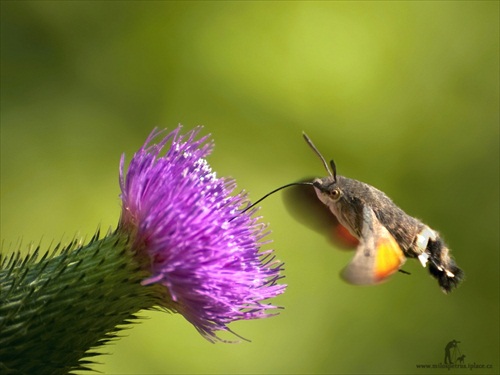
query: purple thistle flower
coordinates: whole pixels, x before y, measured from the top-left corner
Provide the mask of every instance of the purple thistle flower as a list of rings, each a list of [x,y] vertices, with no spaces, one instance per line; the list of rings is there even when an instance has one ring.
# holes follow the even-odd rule
[[[201,126],[181,136],[179,127],[155,144],[150,143],[163,132],[154,129],[143,146],[134,156],[125,175],[124,170],[124,155],[121,159],[120,170],[121,199],[123,203],[119,229],[132,235],[134,249],[148,260],[151,276],[143,281],[143,285],[160,284],[166,288],[167,296],[161,303],[163,307],[180,313],[196,327],[198,331],[210,341],[219,340],[214,331],[221,330],[231,331],[226,324],[237,320],[262,318],[274,315],[267,311],[278,308],[264,301],[284,292],[286,285],[278,284],[283,264],[273,258],[272,250],[260,251],[266,227],[253,216],[256,210],[242,211],[249,203],[245,194],[231,195],[236,187],[234,180],[218,178],[205,159],[214,147],[208,136],[195,140]],[[170,146],[164,155],[160,155],[168,142]]]

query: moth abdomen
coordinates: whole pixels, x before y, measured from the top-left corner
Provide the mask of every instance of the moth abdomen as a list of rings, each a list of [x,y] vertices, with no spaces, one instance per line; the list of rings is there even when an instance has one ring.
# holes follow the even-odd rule
[[[417,235],[425,228],[425,224],[418,220],[407,214],[391,201],[393,206],[389,209],[380,210],[376,213],[377,217],[395,239],[407,257],[412,258],[418,257],[424,251],[416,248],[415,243]]]
[[[462,269],[459,268],[452,257],[450,256],[448,248],[441,237],[437,236],[436,240],[429,240],[427,247],[427,251],[430,253],[429,262],[429,271],[432,276],[436,278],[441,288],[445,293],[449,293],[460,284],[464,277],[464,273]]]

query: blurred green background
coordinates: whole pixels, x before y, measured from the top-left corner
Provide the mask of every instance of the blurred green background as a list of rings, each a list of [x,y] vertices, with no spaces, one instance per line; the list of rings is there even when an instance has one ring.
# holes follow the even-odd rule
[[[42,246],[78,235],[90,237],[99,223],[103,228],[114,227],[119,217],[118,160],[123,151],[129,159],[154,126],[173,128],[181,122],[187,129],[202,123],[217,143],[210,162],[220,176],[232,176],[255,200],[275,187],[308,176],[325,176],[322,165],[303,141],[301,131],[307,132],[327,158],[334,157],[340,174],[367,182],[386,192],[398,205],[442,233],[468,278],[453,294],[446,296],[415,260],[404,265],[413,275],[395,274],[390,282],[374,287],[354,287],[343,282],[337,275],[353,254],[329,246],[325,238],[296,222],[287,211],[279,194],[264,201],[260,212],[271,226],[274,249],[286,265],[287,292],[274,302],[286,307],[279,316],[265,320],[235,323],[230,327],[253,342],[237,344],[209,344],[181,316],[155,312],[143,313],[148,319],[126,332],[128,336],[107,347],[95,368],[107,374],[186,373],[353,373],[415,374],[499,373],[499,2],[50,2],[1,2],[1,238],[4,252],[42,239]],[[461,370],[420,370],[415,365],[443,363],[445,344],[458,339],[466,362],[493,366],[489,369]]]

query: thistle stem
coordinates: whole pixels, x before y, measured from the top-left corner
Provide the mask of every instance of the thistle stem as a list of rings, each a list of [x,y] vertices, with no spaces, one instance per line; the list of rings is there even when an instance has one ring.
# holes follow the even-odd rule
[[[96,235],[87,245],[81,246],[75,240],[59,252],[47,253],[37,261],[38,250],[22,259],[18,252],[9,258],[0,255],[0,372],[12,370],[23,373],[52,374],[62,374],[75,369],[85,369],[91,361],[83,359],[98,354],[89,351],[115,338],[118,331],[131,322],[139,310],[153,307],[160,292],[157,286],[143,286],[139,283],[149,275],[139,263],[140,259],[130,247],[128,237],[117,231],[101,239]]]

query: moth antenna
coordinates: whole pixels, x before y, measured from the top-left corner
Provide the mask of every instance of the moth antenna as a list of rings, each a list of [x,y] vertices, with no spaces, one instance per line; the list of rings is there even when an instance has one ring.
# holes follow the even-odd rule
[[[332,160],[334,159],[330,160],[330,164],[332,172],[333,172],[333,176],[332,176],[334,180],[334,182],[337,182],[336,175],[337,174],[336,167],[334,160]]]
[[[332,159],[330,162],[331,170],[330,168],[324,157],[322,155],[305,132],[303,132],[303,136],[306,141],[311,148],[321,160],[325,169],[332,178],[333,178],[334,182],[336,182],[336,167],[334,162]]]
[[[293,182],[295,183],[290,183],[277,188],[266,194],[262,197],[249,206],[242,210],[239,214],[244,213],[271,195],[281,190],[292,186],[301,185],[313,185],[313,183],[311,182]]]

